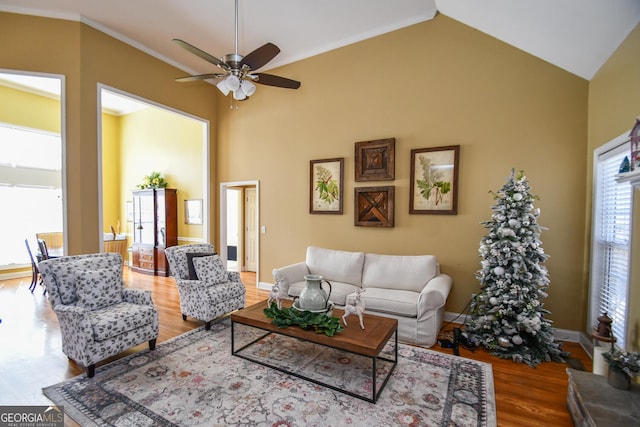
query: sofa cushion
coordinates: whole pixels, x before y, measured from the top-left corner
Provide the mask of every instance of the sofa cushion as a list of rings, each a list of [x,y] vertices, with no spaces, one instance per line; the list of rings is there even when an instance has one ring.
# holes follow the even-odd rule
[[[197,277],[208,285],[214,285],[227,282],[228,280],[227,273],[219,255],[212,255],[210,256],[193,258],[193,262]]]
[[[335,304],[341,306],[345,305],[347,296],[355,292],[359,288],[351,284],[334,281],[330,281],[331,285],[331,294],[329,298]],[[288,294],[293,297],[298,297],[307,284],[303,281],[301,282],[295,282],[289,285]],[[329,289],[328,285],[324,284],[322,286],[326,293]]]
[[[365,288],[383,288],[391,290],[403,290],[417,292],[421,292],[429,280],[436,276],[437,268],[436,257],[431,255],[411,256],[379,255],[380,254],[366,254],[365,258],[362,283]]]
[[[321,248],[311,246],[307,248],[306,263],[311,274],[317,274],[322,276],[326,280],[346,283],[354,285],[358,287],[362,287],[362,275],[365,256],[364,252],[353,252],[343,251]]]
[[[405,317],[417,318],[417,305],[419,294],[418,292],[403,290],[395,290],[367,287],[365,292],[361,293],[361,299],[365,305],[365,312],[376,312],[387,313]],[[347,297],[347,301],[351,302],[355,296],[355,293]]]
[[[120,272],[110,268],[105,269],[90,270],[82,271],[77,273],[76,286],[77,300],[76,305],[84,308],[88,310],[95,310],[123,302],[122,288],[123,289],[122,277]]]

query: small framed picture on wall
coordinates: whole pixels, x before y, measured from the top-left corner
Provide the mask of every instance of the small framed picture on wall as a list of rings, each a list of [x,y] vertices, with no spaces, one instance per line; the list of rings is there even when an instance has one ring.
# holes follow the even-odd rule
[[[185,224],[202,224],[202,199],[192,199],[190,200],[185,200]]]
[[[310,160],[310,193],[309,212],[312,214],[343,214],[343,188],[344,158],[336,158],[332,159]]]
[[[394,212],[395,186],[379,186],[375,187],[358,187],[354,188],[355,210],[354,226],[376,227],[394,227]]]
[[[457,205],[459,158],[460,145],[446,146],[411,150],[411,173],[410,196],[410,214],[448,214],[453,215],[457,214]]]

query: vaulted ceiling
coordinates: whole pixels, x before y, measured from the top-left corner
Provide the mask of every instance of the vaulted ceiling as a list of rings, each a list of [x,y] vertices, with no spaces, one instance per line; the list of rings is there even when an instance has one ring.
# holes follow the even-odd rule
[[[244,55],[269,41],[280,47],[281,52],[264,70],[299,60],[349,44],[433,18],[439,12],[486,33],[583,78],[590,80],[640,20],[640,0],[543,0],[529,1],[495,0],[239,0],[238,53]],[[172,43],[171,39],[180,38],[217,57],[234,52],[234,0],[0,0],[0,11],[20,13],[81,21],[178,67],[188,73],[199,74],[213,72],[215,67]]]

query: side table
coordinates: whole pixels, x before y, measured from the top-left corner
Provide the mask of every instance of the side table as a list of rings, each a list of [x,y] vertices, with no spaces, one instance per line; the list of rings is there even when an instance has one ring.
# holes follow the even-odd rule
[[[590,373],[567,368],[569,379],[567,398],[567,406],[575,426],[584,427],[605,427],[636,426],[640,425],[640,386],[633,383],[630,390],[619,390],[609,385],[605,376]]]

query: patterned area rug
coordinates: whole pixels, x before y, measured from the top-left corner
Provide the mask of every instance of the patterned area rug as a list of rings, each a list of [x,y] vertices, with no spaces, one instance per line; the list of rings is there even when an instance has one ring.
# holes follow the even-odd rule
[[[231,328],[228,320],[212,325],[210,332],[200,328],[161,344],[153,351],[145,350],[98,368],[95,377],[90,379],[83,375],[43,389],[44,394],[57,405],[64,405],[64,412],[83,426],[368,426],[496,426],[495,400],[491,365],[401,344],[398,349],[398,363],[376,404],[365,401],[231,355]],[[252,358],[268,358],[269,362],[295,368],[313,378],[360,393],[372,392],[371,360],[303,342],[272,333],[247,349]],[[236,332],[236,349],[239,342],[249,342],[258,337],[256,329],[241,327]],[[384,378],[390,364],[378,362],[378,378]],[[392,355],[393,345],[390,341],[384,350],[386,358]]]

